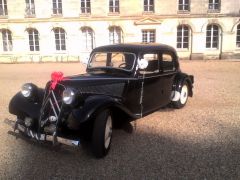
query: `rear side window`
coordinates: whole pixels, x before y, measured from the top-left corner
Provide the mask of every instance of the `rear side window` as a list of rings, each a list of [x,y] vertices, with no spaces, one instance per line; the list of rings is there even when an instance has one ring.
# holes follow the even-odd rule
[[[175,64],[173,58],[174,57],[170,54],[164,53],[162,55],[162,68],[163,72],[172,71],[176,70],[175,69]]]
[[[148,61],[148,65],[146,69],[140,71],[140,74],[146,73],[144,74],[158,73],[159,71],[159,61],[158,54],[154,53],[147,53],[149,54],[144,54],[143,53],[142,58]]]

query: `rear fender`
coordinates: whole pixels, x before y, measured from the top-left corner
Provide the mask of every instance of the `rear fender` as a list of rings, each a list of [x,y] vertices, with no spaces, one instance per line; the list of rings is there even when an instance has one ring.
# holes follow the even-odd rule
[[[173,86],[173,93],[176,94],[181,91],[182,86],[185,81],[187,82],[189,90],[189,96],[192,97],[193,95],[193,89],[194,77],[191,75],[189,75],[184,73],[180,73],[176,75]],[[175,99],[174,96],[173,99]]]

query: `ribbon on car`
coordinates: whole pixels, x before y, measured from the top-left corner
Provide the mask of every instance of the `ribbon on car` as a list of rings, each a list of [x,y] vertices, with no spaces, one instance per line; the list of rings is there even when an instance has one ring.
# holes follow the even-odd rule
[[[65,79],[67,78],[63,77],[63,73],[61,72],[53,72],[51,75],[52,82],[51,83],[50,89],[54,90],[55,89],[57,84],[63,80],[67,80]]]

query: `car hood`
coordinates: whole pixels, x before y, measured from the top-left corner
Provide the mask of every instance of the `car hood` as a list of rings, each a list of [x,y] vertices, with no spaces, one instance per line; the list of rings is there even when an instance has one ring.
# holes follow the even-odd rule
[[[122,96],[124,89],[127,85],[129,80],[129,77],[125,77],[117,75],[97,74],[91,74],[87,73],[82,75],[70,76],[66,77],[61,83],[62,84],[66,87],[70,87],[76,89],[78,92],[86,94],[103,94],[113,96]]]

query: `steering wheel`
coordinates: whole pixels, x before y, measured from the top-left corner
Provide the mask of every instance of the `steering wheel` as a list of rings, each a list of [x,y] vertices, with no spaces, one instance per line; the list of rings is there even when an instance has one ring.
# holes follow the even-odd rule
[[[119,68],[123,66],[124,65],[126,65],[125,61],[124,63],[122,63],[118,66]]]

